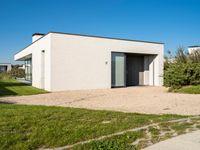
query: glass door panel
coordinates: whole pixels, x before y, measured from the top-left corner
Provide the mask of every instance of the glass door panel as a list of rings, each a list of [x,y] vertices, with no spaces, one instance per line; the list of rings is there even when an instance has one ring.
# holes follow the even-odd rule
[[[112,74],[112,87],[120,87],[125,86],[126,81],[124,80],[126,80],[125,71],[126,67],[125,69],[126,63],[125,65],[126,59],[126,58],[125,54],[121,53],[112,53],[112,72],[111,70]]]
[[[31,81],[32,79],[32,59],[30,58],[28,59],[26,59],[25,62],[25,80]]]

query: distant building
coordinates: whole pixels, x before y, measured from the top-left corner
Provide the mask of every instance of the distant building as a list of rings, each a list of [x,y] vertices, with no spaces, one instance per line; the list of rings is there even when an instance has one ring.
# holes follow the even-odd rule
[[[174,57],[172,58],[164,58],[164,62],[168,62],[173,63],[175,62],[175,58]]]
[[[0,73],[5,72],[7,72],[11,70],[12,66],[10,63],[0,63]]]
[[[16,65],[12,65],[12,68],[24,69],[25,71],[25,65],[23,64],[14,64]]]
[[[20,69],[24,69],[25,71],[25,64],[23,64],[18,67]]]
[[[191,54],[196,51],[200,51],[200,46],[196,45],[194,46],[189,46],[188,49],[189,54]]]

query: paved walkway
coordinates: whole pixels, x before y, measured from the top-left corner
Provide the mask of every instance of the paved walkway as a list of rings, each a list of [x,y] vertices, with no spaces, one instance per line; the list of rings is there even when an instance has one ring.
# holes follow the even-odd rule
[[[93,109],[106,110],[110,110],[128,112],[146,113],[149,114],[170,114],[193,115],[200,115],[200,94],[195,95],[193,94],[186,94],[168,93],[166,88],[162,87],[147,87],[136,87],[120,88],[110,89],[90,90],[68,91],[50,93],[37,95],[27,96],[4,97],[0,98],[0,103],[2,102],[22,104],[39,105],[55,106],[72,107],[86,108]]]
[[[160,142],[144,149],[145,150],[200,150],[200,130],[196,131],[194,131],[194,132],[183,135],[178,136],[168,140]]]

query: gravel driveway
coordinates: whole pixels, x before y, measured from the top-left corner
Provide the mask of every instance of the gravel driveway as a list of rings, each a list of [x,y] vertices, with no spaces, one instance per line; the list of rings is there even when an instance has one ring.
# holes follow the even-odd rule
[[[0,102],[4,102],[21,104],[40,105],[56,106],[73,107],[86,108],[93,109],[110,110],[128,112],[132,112],[154,114],[164,114],[168,113],[172,114],[191,115],[200,115],[200,95],[187,94],[167,93],[167,89],[163,87],[143,87],[138,87],[118,88],[112,89],[92,90],[70,91],[61,92],[57,92],[45,94],[29,96],[22,96],[8,97],[0,98]]]

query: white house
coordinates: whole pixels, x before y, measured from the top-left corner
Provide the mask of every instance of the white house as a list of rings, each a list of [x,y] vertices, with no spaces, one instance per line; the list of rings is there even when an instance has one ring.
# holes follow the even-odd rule
[[[33,42],[14,56],[14,59],[20,61],[25,61],[26,80],[32,80],[32,85],[36,87],[51,91],[73,90],[86,89],[94,89],[131,86],[138,85],[162,86],[163,82],[163,56],[164,44],[162,43],[133,40],[113,38],[85,35],[54,32],[50,32],[46,34],[33,34],[32,38]]]
[[[195,52],[196,51],[200,51],[200,46],[196,46],[198,45],[194,46],[189,46],[188,49],[189,54],[191,54]]]
[[[7,72],[11,70],[12,69],[12,65],[9,63],[0,63],[0,73],[5,72]]]

